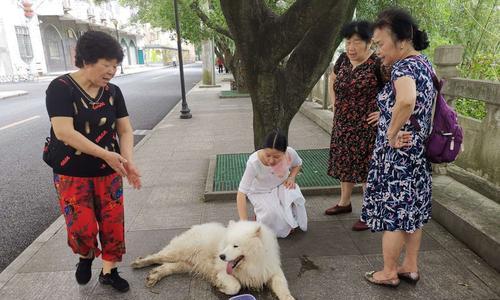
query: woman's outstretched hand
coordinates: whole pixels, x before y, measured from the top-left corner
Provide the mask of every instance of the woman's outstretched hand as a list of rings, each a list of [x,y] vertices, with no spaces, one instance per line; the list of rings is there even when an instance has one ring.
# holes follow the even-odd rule
[[[139,190],[142,186],[141,179],[141,175],[137,167],[132,162],[128,162],[123,164],[127,172],[127,180],[130,185],[134,188]]]

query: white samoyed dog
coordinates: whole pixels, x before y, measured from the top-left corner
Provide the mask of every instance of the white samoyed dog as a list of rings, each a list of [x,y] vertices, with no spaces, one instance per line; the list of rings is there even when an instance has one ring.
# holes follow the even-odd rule
[[[146,280],[146,286],[151,287],[164,277],[176,273],[190,273],[201,276],[210,282],[222,292],[228,295],[236,295],[242,287],[254,289],[261,289],[266,284],[280,300],[293,300],[288,287],[287,281],[281,268],[279,246],[275,234],[264,225],[256,222],[246,221],[234,222],[230,221],[227,228],[219,223],[211,223],[196,225],[187,231],[172,239],[166,247],[157,253],[143,258],[139,257],[132,263],[132,267],[139,268],[155,264],[161,265],[151,270]]]

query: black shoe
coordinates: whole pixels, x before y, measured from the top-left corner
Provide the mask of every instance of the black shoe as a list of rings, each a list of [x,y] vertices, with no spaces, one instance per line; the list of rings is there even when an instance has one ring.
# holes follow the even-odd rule
[[[112,270],[111,268],[111,273],[105,274],[103,274],[102,269],[99,278],[99,282],[102,284],[106,285],[110,285],[115,289],[120,292],[125,292],[129,290],[129,285],[127,281],[119,276],[119,274],[117,270],[117,268],[113,268]]]
[[[77,269],[75,273],[75,276],[78,283],[82,285],[86,284],[90,281],[92,273],[91,267],[93,262],[94,258],[82,258],[80,257],[79,261],[80,262],[76,264]]]

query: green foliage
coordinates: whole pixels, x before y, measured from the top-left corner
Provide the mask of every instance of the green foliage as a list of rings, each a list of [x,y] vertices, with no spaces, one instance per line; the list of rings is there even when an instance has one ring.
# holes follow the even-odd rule
[[[175,31],[175,18],[173,0],[120,0],[120,4],[129,6],[135,9],[136,13],[133,19],[140,22],[149,23],[153,26],[161,28],[165,30]],[[182,38],[196,44],[202,40],[211,38],[215,35],[214,31],[206,26],[203,26],[201,20],[195,12],[190,6],[193,0],[178,0],[179,18]],[[212,1],[210,8],[206,13],[210,20],[219,26],[227,28],[224,18],[220,9],[220,5],[218,1]]]
[[[215,26],[227,30],[227,25],[218,0],[178,0],[180,25],[182,38],[190,41],[195,44],[203,40],[215,37],[217,34],[221,39],[221,34],[217,33],[213,28]],[[145,23],[149,23],[155,27],[159,27],[165,30],[175,30],[175,24],[173,0],[119,0],[122,5],[126,5],[136,9],[137,12],[132,21],[139,21]],[[266,0],[267,5],[277,14],[282,14],[288,7],[296,1],[291,0]],[[208,9],[202,9],[212,26],[207,26],[190,6],[193,2],[198,3],[202,8],[204,3],[208,2]]]
[[[500,54],[494,53],[480,53],[475,55],[472,59],[467,59],[461,64],[460,70],[462,75],[472,79],[487,80],[494,80],[498,81],[500,77],[500,69],[499,65],[500,61]]]
[[[486,115],[486,109],[485,102],[477,100],[461,98],[456,100],[455,105],[456,111],[461,115],[469,117],[480,120],[484,119]]]

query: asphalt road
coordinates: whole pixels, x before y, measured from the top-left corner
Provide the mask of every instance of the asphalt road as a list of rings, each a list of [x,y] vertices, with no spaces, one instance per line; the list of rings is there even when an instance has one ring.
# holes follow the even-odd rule
[[[41,159],[42,149],[45,138],[49,132],[50,126],[45,107],[45,91],[50,81],[46,80],[32,83],[0,84],[0,91],[15,90],[24,90],[30,92],[27,95],[4,99],[0,99],[0,272],[9,264],[60,215],[58,204],[53,185],[51,169]],[[149,71],[116,78],[112,81],[122,89],[133,126],[135,130],[151,130],[171,110],[181,97],[179,68],[162,68]],[[186,93],[201,79],[201,63],[184,66],[185,75]],[[143,136],[135,136],[133,141],[137,143]]]

